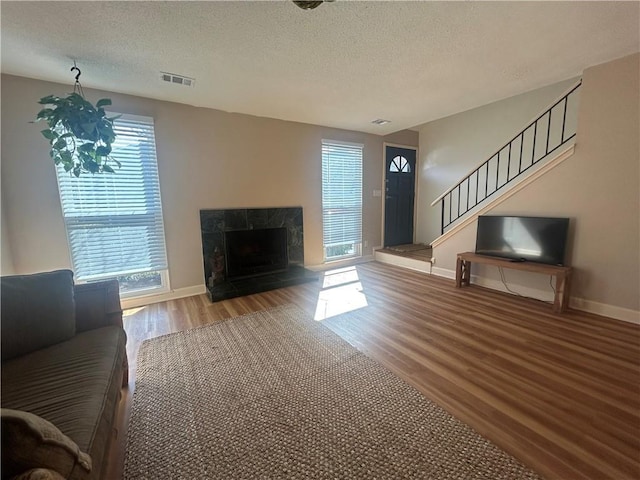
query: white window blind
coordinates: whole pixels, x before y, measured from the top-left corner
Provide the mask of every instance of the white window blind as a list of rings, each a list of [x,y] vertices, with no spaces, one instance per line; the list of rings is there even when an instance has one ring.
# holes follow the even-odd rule
[[[121,162],[121,167],[113,166],[116,173],[84,174],[77,178],[67,172],[61,167],[57,170],[62,209],[76,278],[81,281],[109,278],[128,274],[167,270],[167,265],[163,222],[156,155],[153,119],[146,117],[122,116],[114,122],[115,141],[112,145],[112,157]]]
[[[326,260],[343,257],[360,255],[362,238],[362,145],[345,144],[322,141],[322,194],[323,216],[323,239]]]

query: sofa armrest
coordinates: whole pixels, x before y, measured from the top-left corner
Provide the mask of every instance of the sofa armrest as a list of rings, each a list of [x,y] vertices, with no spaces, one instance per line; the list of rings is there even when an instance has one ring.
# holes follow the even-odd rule
[[[120,302],[119,285],[117,280],[110,280],[91,283],[74,285],[75,308],[76,320],[76,333],[108,326],[117,326],[123,329],[123,314]],[[122,366],[123,370],[122,387],[128,387],[128,359],[126,353],[125,354]]]
[[[79,284],[74,286],[76,321],[76,333],[112,325],[123,327],[122,316],[122,310],[120,302],[119,287],[117,280],[110,280],[84,284]]]

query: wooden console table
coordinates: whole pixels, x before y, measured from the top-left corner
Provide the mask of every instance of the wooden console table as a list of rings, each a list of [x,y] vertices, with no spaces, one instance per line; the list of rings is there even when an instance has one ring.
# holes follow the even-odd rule
[[[555,278],[555,295],[553,305],[554,312],[561,312],[565,311],[569,303],[572,267],[548,265],[532,262],[514,262],[507,259],[476,254],[472,252],[466,252],[457,254],[456,271],[456,287],[468,286],[470,283],[470,272],[472,263],[485,264],[505,268],[520,270],[549,275]]]

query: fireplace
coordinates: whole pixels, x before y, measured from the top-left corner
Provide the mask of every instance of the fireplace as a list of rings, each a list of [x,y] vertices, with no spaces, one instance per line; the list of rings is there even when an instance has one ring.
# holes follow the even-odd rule
[[[270,228],[246,230],[234,230],[225,232],[225,248],[226,270],[228,279],[237,279],[277,272],[281,272],[287,269],[288,265],[287,244],[287,230],[283,227],[278,228]]]
[[[303,207],[277,207],[267,208],[200,210],[203,255],[204,277],[208,295],[212,301],[216,301],[318,280],[318,274],[304,268]]]

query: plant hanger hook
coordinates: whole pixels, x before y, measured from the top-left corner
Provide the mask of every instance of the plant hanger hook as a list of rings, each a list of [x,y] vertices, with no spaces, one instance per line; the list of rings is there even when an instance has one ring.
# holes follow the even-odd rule
[[[74,65],[70,70],[72,71],[77,70],[78,73],[77,73],[75,77],[75,81],[79,83],[79,78],[81,74],[81,70],[74,64]]]

